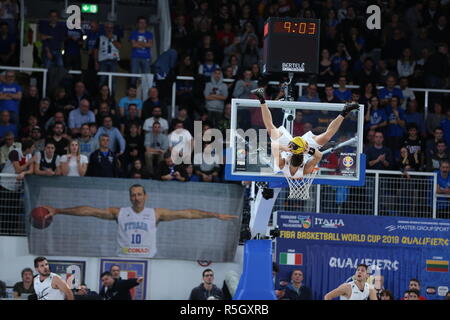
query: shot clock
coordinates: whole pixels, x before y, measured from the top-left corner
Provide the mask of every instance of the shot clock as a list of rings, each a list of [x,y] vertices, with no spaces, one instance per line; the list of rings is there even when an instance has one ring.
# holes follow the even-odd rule
[[[270,17],[264,25],[264,42],[263,73],[284,73],[288,72],[299,73],[318,73],[319,53],[320,25],[320,20],[316,19],[288,18],[282,18]]]

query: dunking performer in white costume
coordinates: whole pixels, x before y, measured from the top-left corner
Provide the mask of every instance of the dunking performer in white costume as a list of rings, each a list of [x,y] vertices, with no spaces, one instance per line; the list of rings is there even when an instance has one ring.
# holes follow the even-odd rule
[[[355,102],[346,104],[343,110],[329,125],[326,131],[319,135],[315,135],[310,131],[302,136],[293,137],[283,126],[276,128],[273,123],[271,113],[264,98],[264,88],[257,88],[251,92],[256,95],[260,101],[263,120],[272,142],[271,147],[272,155],[274,159],[274,172],[282,172],[285,176],[293,178],[301,178],[305,175],[312,173],[322,157],[322,153],[318,150],[329,141],[336,134],[345,118],[350,112],[359,108],[359,105]]]

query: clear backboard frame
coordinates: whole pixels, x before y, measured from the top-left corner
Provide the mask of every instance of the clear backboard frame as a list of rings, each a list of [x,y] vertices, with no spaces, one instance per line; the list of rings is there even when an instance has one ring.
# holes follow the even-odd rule
[[[287,186],[286,180],[281,173],[265,172],[245,172],[236,170],[236,147],[238,116],[238,107],[243,106],[246,108],[260,108],[260,104],[258,100],[246,99],[232,99],[231,120],[230,129],[230,142],[226,152],[225,179],[231,181],[257,181],[273,183],[276,185]],[[365,181],[366,158],[363,152],[363,135],[364,113],[364,106],[360,105],[357,118],[356,133],[356,168],[353,176],[347,175],[327,175],[323,176],[319,175],[313,181],[314,184],[343,185],[346,186],[359,186],[364,185]],[[318,111],[322,110],[335,111],[340,111],[344,108],[344,103],[324,103],[308,102],[267,100],[268,108],[280,108],[287,114],[295,115],[295,110],[305,110],[303,109]]]

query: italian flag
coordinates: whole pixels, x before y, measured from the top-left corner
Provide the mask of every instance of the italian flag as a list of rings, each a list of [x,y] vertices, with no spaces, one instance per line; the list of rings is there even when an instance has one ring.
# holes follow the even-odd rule
[[[426,260],[426,271],[431,272],[448,272],[449,270],[449,261],[439,260]]]
[[[279,264],[282,265],[302,265],[303,256],[302,253],[280,253],[279,260]]]

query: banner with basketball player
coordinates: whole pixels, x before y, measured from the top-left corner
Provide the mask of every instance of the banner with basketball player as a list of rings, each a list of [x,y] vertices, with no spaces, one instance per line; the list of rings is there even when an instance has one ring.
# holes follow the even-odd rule
[[[25,181],[25,204],[28,226],[28,239],[30,253],[38,255],[69,256],[122,257],[129,258],[153,258],[191,260],[207,260],[217,262],[232,262],[234,258],[239,239],[244,190],[240,185],[232,184],[189,182],[166,182],[150,180],[118,179],[83,177],[48,177],[28,176]]]
[[[325,294],[350,279],[359,263],[369,264],[371,276],[368,280],[373,282],[377,276],[383,280],[383,287],[393,292],[395,298],[399,299],[408,288],[409,279],[416,278],[421,281],[421,295],[429,299],[443,299],[450,286],[449,262],[450,258],[450,221],[441,219],[433,219],[355,215],[277,212],[277,223],[280,229],[280,236],[276,241],[276,254],[280,269],[277,282],[289,281],[292,270],[299,268],[304,272],[306,285],[313,289],[314,298],[321,300]]]

